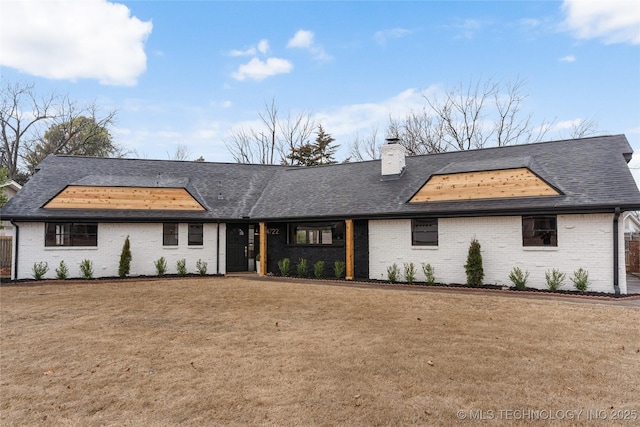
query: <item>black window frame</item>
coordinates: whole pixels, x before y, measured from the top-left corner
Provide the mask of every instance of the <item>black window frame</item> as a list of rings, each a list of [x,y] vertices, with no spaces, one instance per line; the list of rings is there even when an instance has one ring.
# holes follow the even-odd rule
[[[345,232],[346,226],[344,221],[325,221],[321,222],[313,222],[287,223],[287,244],[301,246],[317,246],[321,247],[340,246],[344,246],[345,238]],[[330,237],[327,232],[330,230]],[[330,242],[326,241],[330,238]]]
[[[163,224],[163,246],[178,246],[179,242],[179,223],[169,222]]]
[[[416,218],[411,220],[411,240],[412,246],[418,246],[437,247],[439,244],[439,222],[438,218]],[[421,226],[431,227],[435,226],[435,230],[433,229],[426,231],[420,231],[416,229]],[[429,233],[432,237],[435,233],[435,239],[427,239],[425,238]]]
[[[62,222],[45,222],[45,247],[98,247],[98,223],[84,223]]]
[[[558,247],[558,232],[557,215],[527,215],[522,217],[522,243],[523,247]]]
[[[204,228],[203,223],[189,223],[188,226],[188,246],[203,246],[203,232]]]

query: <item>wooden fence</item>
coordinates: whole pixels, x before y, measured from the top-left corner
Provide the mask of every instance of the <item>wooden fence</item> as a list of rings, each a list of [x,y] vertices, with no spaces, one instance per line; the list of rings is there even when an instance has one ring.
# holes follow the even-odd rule
[[[636,273],[640,271],[640,241],[634,240],[636,241],[627,241],[625,247],[625,261],[626,269],[627,273],[632,272]]]

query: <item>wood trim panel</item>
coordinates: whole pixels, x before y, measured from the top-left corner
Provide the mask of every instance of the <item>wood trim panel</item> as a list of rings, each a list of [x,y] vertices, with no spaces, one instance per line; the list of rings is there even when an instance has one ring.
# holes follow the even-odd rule
[[[560,194],[559,192],[541,179],[527,168],[474,172],[470,172],[432,176],[415,195],[411,198],[410,203],[482,199],[489,199],[538,196],[555,196]]]
[[[118,187],[94,186],[69,186],[46,204],[43,208],[52,209],[111,209],[134,210],[174,210],[201,211],[205,209],[183,188]]]

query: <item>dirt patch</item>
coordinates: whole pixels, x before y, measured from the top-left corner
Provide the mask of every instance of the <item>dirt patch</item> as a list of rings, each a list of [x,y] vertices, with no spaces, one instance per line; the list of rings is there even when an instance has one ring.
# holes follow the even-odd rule
[[[383,425],[460,425],[460,410],[467,417],[491,417],[491,425],[513,425],[517,410],[546,411],[571,415],[573,419],[558,420],[567,425],[591,424],[586,411],[628,411],[638,411],[640,351],[640,310],[626,307],[494,296],[438,293],[411,290],[302,284],[290,281],[250,281],[239,278],[184,279],[84,283],[0,288],[1,331],[0,338],[0,424],[5,425]]]

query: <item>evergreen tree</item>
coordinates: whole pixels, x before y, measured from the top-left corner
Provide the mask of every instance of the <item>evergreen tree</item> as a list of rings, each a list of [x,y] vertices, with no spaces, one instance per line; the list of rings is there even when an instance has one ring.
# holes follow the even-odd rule
[[[481,247],[480,243],[474,238],[470,244],[467,260],[465,267],[467,278],[467,284],[470,286],[481,286],[484,275],[482,262]]]
[[[318,128],[317,137],[314,143],[309,142],[292,149],[287,158],[291,160],[291,164],[303,166],[314,166],[328,164],[333,164],[337,163],[334,157],[335,153],[339,147],[338,145],[331,145],[335,140],[330,134],[326,133],[321,125]]]
[[[119,266],[119,276],[124,277],[130,273],[130,266],[132,258],[132,253],[131,255],[129,236],[127,236],[124,243],[121,254]]]

